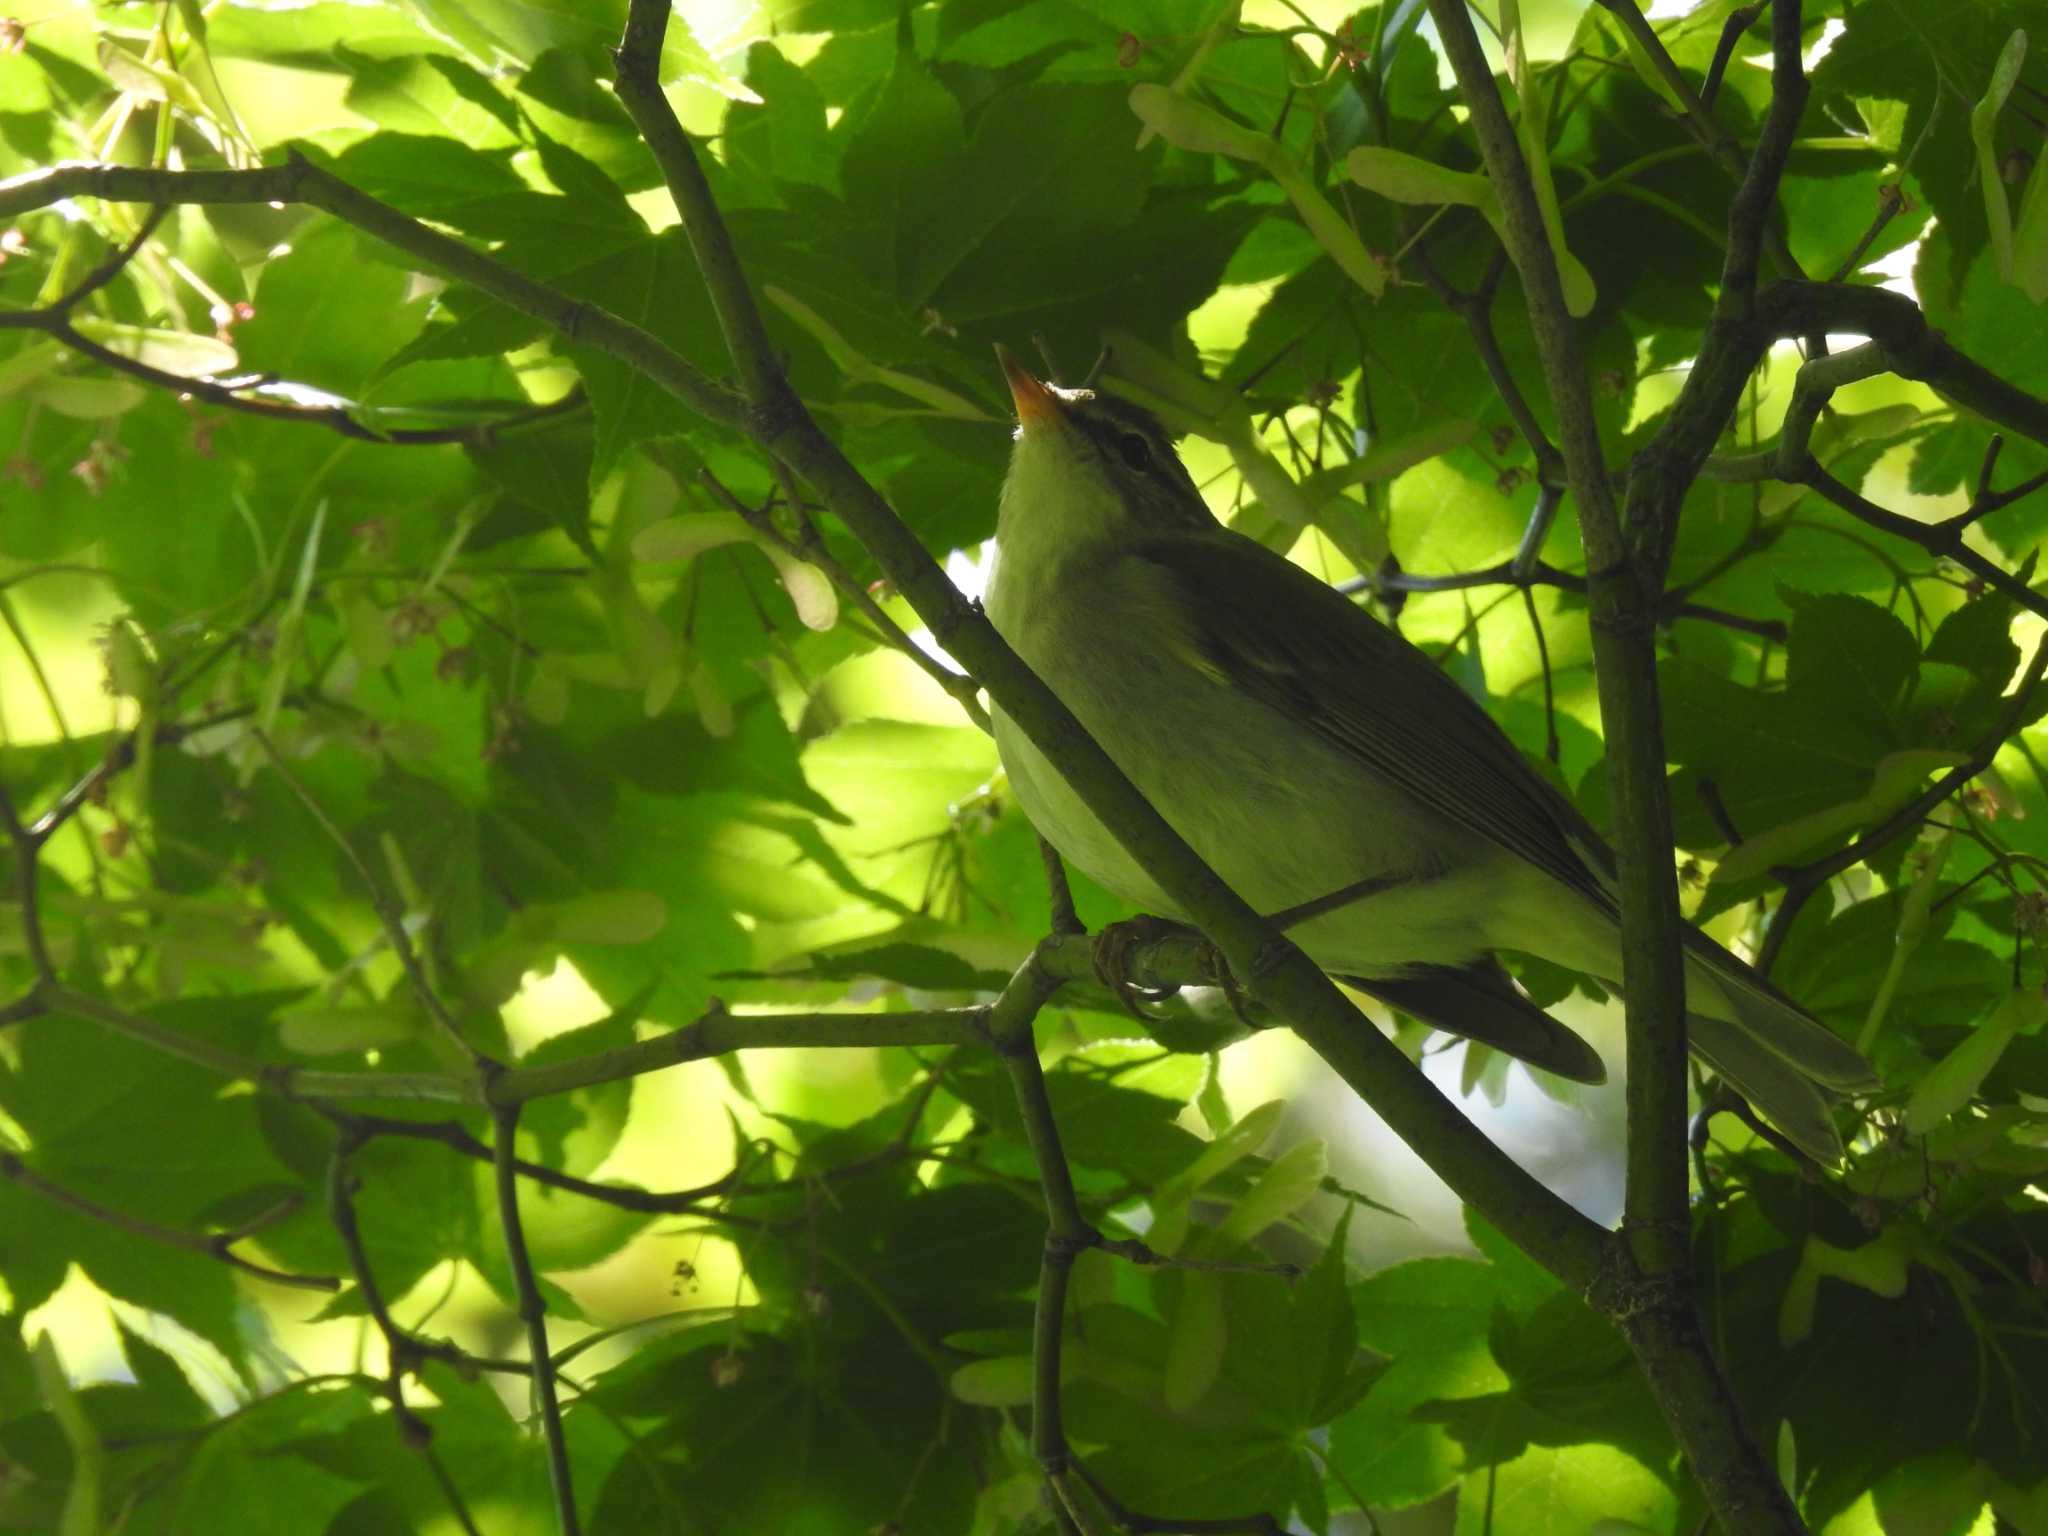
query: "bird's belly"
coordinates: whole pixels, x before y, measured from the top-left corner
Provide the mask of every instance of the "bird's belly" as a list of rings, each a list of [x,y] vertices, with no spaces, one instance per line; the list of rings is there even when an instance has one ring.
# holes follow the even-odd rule
[[[1391,974],[1416,964],[1463,964],[1491,947],[1484,930],[1491,889],[1506,872],[1499,850],[1428,812],[1321,738],[1241,696],[1189,673],[1169,690],[1180,707],[1169,714],[1137,700],[1068,700],[1097,739],[1115,742],[1112,755],[1175,828],[1233,889],[1263,914],[1273,915],[1354,886],[1370,887],[1356,899],[1288,930],[1321,966],[1340,973]],[[1030,820],[1069,860],[1110,890],[1148,911],[1185,917],[1013,723],[997,712],[996,739],[1012,784]]]

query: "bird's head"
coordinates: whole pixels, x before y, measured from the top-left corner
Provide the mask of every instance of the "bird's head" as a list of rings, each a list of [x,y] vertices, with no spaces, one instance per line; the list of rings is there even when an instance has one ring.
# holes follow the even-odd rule
[[[1093,390],[1062,388],[1039,380],[1006,349],[998,349],[1019,418],[1011,462],[1001,496],[998,537],[1007,551],[1051,541],[1070,552],[1104,541],[1117,542],[1153,533],[1211,528],[1215,523],[1159,419],[1138,405]]]

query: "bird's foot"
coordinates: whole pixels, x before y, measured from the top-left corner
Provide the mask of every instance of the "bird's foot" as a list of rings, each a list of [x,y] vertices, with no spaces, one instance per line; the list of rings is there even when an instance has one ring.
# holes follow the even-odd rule
[[[1129,972],[1133,951],[1140,946],[1171,937],[1196,933],[1187,925],[1153,915],[1143,914],[1136,917],[1107,925],[1095,934],[1091,956],[1096,976],[1137,1020],[1149,1024],[1155,1020],[1142,1004],[1161,1002],[1175,995],[1179,987],[1148,987],[1132,981]]]

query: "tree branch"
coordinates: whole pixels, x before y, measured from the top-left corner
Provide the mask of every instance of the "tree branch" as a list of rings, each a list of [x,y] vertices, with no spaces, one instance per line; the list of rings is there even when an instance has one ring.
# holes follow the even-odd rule
[[[41,838],[24,826],[4,785],[0,785],[0,830],[6,834],[11,859],[15,901],[21,906],[24,948],[35,976],[35,988],[56,985],[58,979],[43,927],[39,901],[39,861]]]
[[[1690,1287],[1685,990],[1668,795],[1655,669],[1654,624],[1677,506],[1693,474],[1672,482],[1668,516],[1645,525],[1632,514],[1627,540],[1609,490],[1579,338],[1568,312],[1531,177],[1463,0],[1430,0],[1430,8],[1466,104],[1504,220],[1508,248],[1520,271],[1537,344],[1562,429],[1561,443],[1589,562],[1589,602],[1619,859],[1628,1063],[1628,1147],[1623,1244],[1607,1249],[1613,1282],[1596,1287],[1591,1299],[1621,1325],[1716,1514],[1730,1533],[1801,1531],[1798,1515],[1743,1423],[1741,1412],[1701,1337]],[[1776,0],[1773,23],[1794,43],[1771,118],[1733,207],[1722,307],[1746,312],[1763,227],[1805,95],[1798,68],[1798,0]],[[1703,438],[1697,457],[1703,460],[1735,400],[1700,399],[1695,372],[1691,410],[1682,394],[1673,422]]]
[[[1954,347],[1909,297],[1874,287],[1785,281],[1774,283],[1758,293],[1753,318],[1756,330],[1744,339],[1758,349],[1744,370],[1744,377],[1770,338],[1802,335],[1814,329],[1866,335],[1883,347],[1887,365],[1897,375],[1924,383],[1946,398],[1995,424],[2048,446],[2048,403],[2011,383]]]
[[[0,314],[0,329],[33,329],[110,369],[158,388],[242,414],[324,428],[349,439],[386,446],[489,445],[506,431],[583,408],[588,402],[579,388],[548,404],[507,406],[502,417],[463,427],[377,429],[357,421],[353,406],[303,404],[249,397],[244,391],[276,383],[269,375],[230,378],[173,373],[93,340],[71,325],[63,312],[52,309]]]
[[[1710,109],[1717,95],[1736,43],[1768,6],[1770,0],[1755,0],[1730,13],[1726,19],[1713,56],[1702,83],[1700,99],[1704,107]]]
[[[1337,583],[1338,590],[1350,593],[1369,590],[1374,593],[1440,592],[1499,585],[1528,589],[1542,585],[1584,595],[1589,585],[1586,577],[1539,562],[1526,571],[1519,571],[1513,559],[1480,570],[1434,575],[1402,571],[1381,571]],[[1783,644],[1787,635],[1786,625],[1780,620],[1754,618],[1682,598],[1667,591],[1659,602],[1659,624],[1682,618],[1696,619]]]
[[[146,204],[220,204],[301,203],[322,209],[444,273],[462,280],[579,343],[597,348],[643,373],[706,419],[734,428],[742,426],[743,401],[729,387],[708,377],[647,331],[596,305],[576,300],[363,193],[301,157],[280,165],[247,170],[179,171],[118,166],[69,164],[35,171],[0,182],[0,220],[77,196]]]

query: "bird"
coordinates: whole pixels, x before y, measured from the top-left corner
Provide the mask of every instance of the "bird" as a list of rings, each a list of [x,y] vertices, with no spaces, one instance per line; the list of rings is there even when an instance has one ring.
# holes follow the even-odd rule
[[[1614,854],[1597,830],[1515,747],[1484,709],[1421,651],[1305,568],[1221,524],[1206,505],[1161,423],[1141,406],[1112,394],[1048,384],[998,347],[1019,422],[1001,494],[985,610],[996,631],[1066,706],[1158,812],[1239,895],[1278,924],[1325,972],[1411,1016],[1577,1082],[1605,1080],[1599,1052],[1519,991],[1498,955],[1518,951],[1615,986],[1623,970]],[[1825,1164],[1842,1156],[1831,1101],[1873,1081],[1863,1056],[1737,956],[1692,926],[1683,931],[1690,1048],[1802,1152]],[[991,721],[1005,775],[1028,819],[1065,859],[1142,911],[1184,923],[1185,915],[998,704]]]

